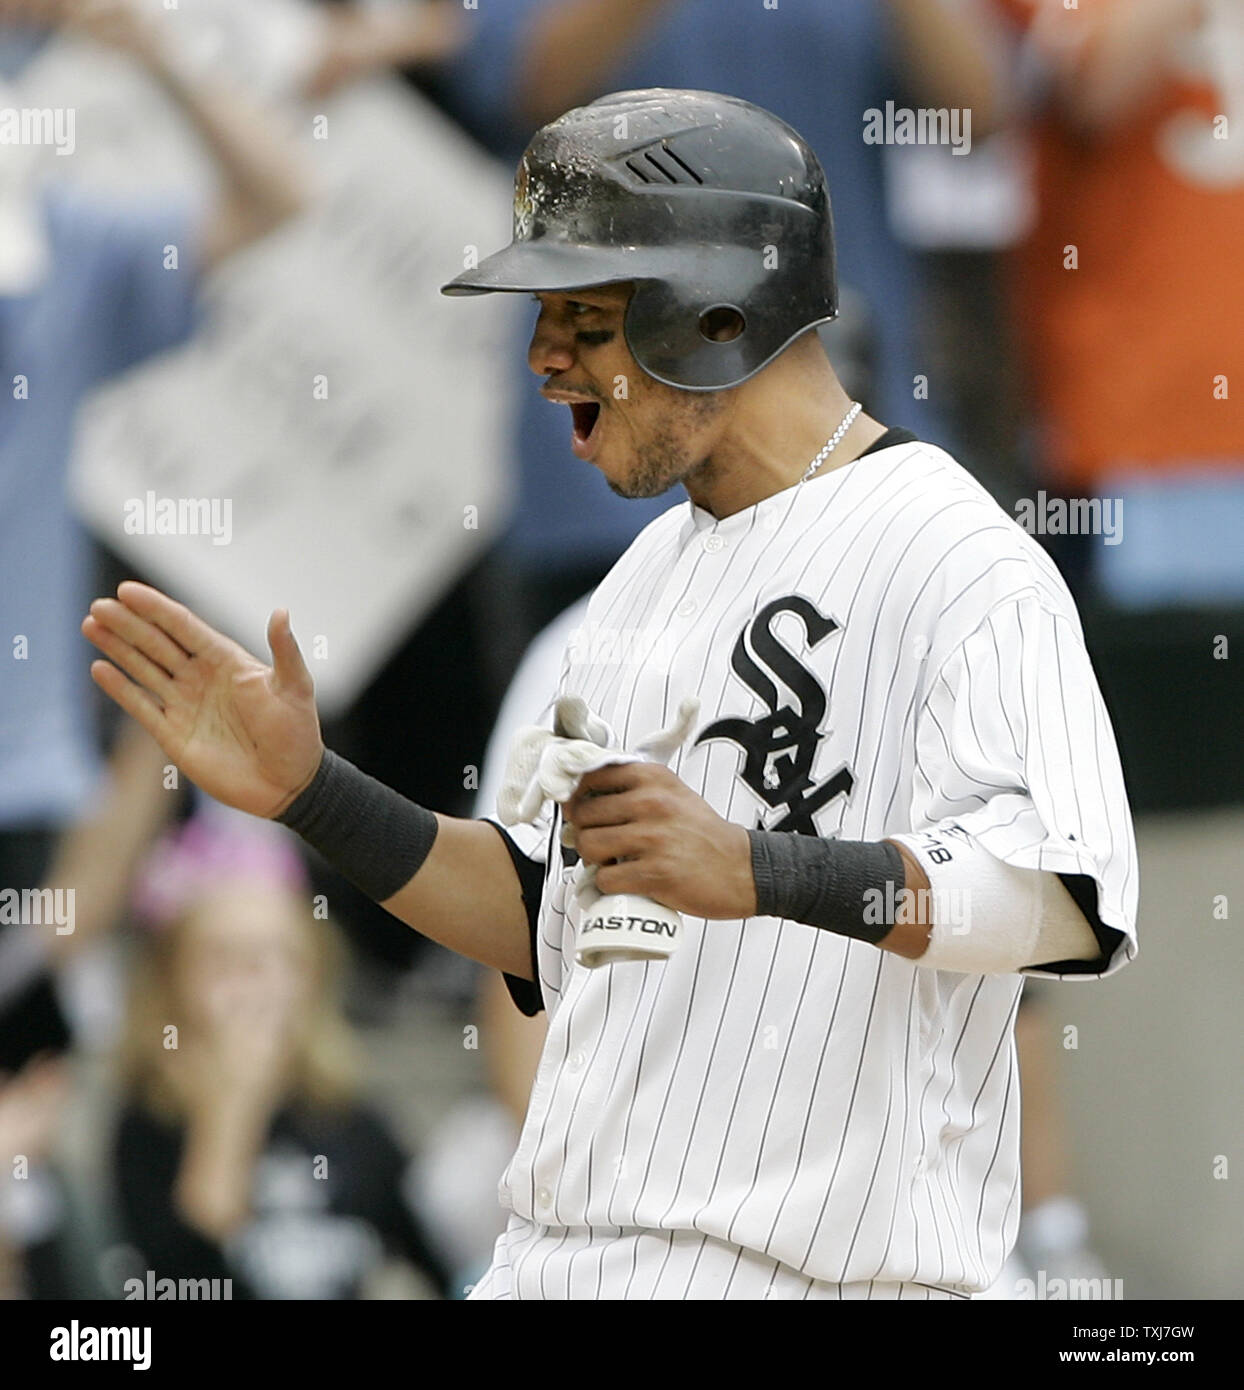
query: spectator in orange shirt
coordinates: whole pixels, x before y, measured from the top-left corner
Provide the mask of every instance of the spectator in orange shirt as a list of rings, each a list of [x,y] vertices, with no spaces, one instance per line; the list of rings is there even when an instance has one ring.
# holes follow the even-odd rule
[[[1038,456],[1046,478],[1065,495],[1115,499],[1113,528],[1086,548],[1104,596],[1124,607],[1244,600],[1244,566],[1237,540],[1244,516],[1244,282],[1235,265],[1244,237],[1244,8],[1230,0],[1085,0],[1068,10],[1060,0],[1000,0],[1020,28],[1023,63],[1040,77],[1041,104],[1036,123],[1038,223],[1016,256],[1017,310],[1038,412]],[[1045,510],[1039,497],[1034,515],[1039,528]]]

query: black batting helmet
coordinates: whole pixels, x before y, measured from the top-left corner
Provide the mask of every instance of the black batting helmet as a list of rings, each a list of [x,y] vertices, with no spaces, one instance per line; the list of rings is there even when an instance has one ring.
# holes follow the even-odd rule
[[[516,175],[512,243],[442,287],[448,295],[501,291],[554,292],[632,281],[637,284],[625,317],[625,336],[633,357],[648,374],[669,385],[690,390],[716,390],[740,384],[762,369],[802,332],[837,316],[837,301],[831,209],[822,166],[806,142],[778,117],[741,99],[708,92],[656,88],[611,94],[567,113],[536,133],[523,155]]]

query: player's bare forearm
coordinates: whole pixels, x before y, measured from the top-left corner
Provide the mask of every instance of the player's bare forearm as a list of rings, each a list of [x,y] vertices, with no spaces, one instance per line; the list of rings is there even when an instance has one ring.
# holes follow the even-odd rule
[[[493,824],[438,815],[326,749],[312,778],[275,818],[298,834],[345,878],[398,918],[440,944],[471,959],[530,979],[531,971],[525,896],[538,895],[543,878],[538,868],[529,876],[516,866],[527,861],[510,855],[512,848]]]
[[[523,979],[532,979],[528,921],[517,874],[500,835],[490,823],[437,815],[438,831],[432,850],[420,868],[400,890],[381,904],[388,912],[440,944],[464,956]]]

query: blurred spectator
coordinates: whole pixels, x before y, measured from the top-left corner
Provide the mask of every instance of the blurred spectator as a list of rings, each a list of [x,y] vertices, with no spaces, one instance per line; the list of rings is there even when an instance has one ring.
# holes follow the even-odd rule
[[[0,0],[0,107],[22,108],[19,78],[52,35],[54,25],[101,43],[141,63],[197,131],[214,160],[222,188],[213,206],[199,211],[173,200],[136,205],[111,202],[39,177],[36,149],[0,143],[0,524],[0,637],[6,649],[6,673],[0,685],[0,887],[26,889],[41,882],[59,832],[85,812],[102,770],[91,720],[86,653],[77,632],[87,593],[92,547],[68,510],[65,483],[77,408],[91,388],[186,339],[194,329],[196,296],[204,272],[301,209],[296,160],[242,95],[187,75],[163,42],[159,22],[147,22],[121,0]],[[28,1002],[50,1040],[65,1032],[45,980]]]
[[[275,828],[210,806],[157,848],[140,878],[135,902],[145,933],[134,973],[121,1059],[122,1107],[115,1143],[113,1173],[124,1242],[137,1252],[115,1278],[232,1279],[232,1297],[333,1299],[366,1296],[390,1255],[404,1259],[443,1293],[448,1276],[403,1195],[408,1161],[384,1122],[359,1100],[360,1050],[337,1002],[341,961],[332,928],[313,911],[301,861],[292,844]]]
[[[1085,0],[1070,9],[1057,0],[995,0],[1017,39],[1013,87],[1029,104],[1036,220],[1006,268],[1032,411],[1033,491],[1062,500],[1108,499],[1117,530],[1040,534],[1079,597],[1086,632],[1117,727],[1134,806],[1139,810],[1239,799],[1244,768],[1233,733],[1239,687],[1226,661],[1207,667],[1215,634],[1239,632],[1244,570],[1237,534],[1244,523],[1244,414],[1226,387],[1239,370],[1244,281],[1230,270],[1244,235],[1244,162],[1225,125],[1244,83],[1244,10],[1207,0]],[[1048,987],[1028,982],[1015,1028],[1023,1081],[1023,1215],[1018,1248],[999,1285],[1032,1276],[1093,1278],[1104,1271],[1089,1243],[1088,1215],[1075,1197],[1063,1116]],[[1158,608],[1180,621],[1153,622]]]
[[[1058,983],[1027,979],[1016,1019],[1016,1042],[1020,1065],[1022,1096],[1021,1127],[1022,1214],[1012,1273],[1035,1280],[1042,1270],[1047,1278],[1102,1279],[1108,1273],[1090,1238],[1090,1215],[1079,1197],[1073,1170],[1073,1151],[1065,1108],[1066,1063],[1055,1001]]]
[[[0,1190],[0,1299],[68,1297],[72,1293],[60,1238],[65,1206],[61,1183],[50,1163],[69,1081],[64,1061],[44,1055],[29,1062],[14,1077],[0,1072],[0,1162],[6,1180]]]
[[[1244,10],[1212,0],[1086,0],[1070,10],[1058,0],[1004,0],[1022,32],[1022,64],[1043,79],[1044,99],[1037,114],[1037,224],[1016,261],[1015,284],[1038,417],[1038,453],[1047,483],[1064,495],[1121,499],[1122,542],[1104,543],[1101,535],[1068,539],[1060,557],[1090,570],[1111,603],[1128,608],[1244,600],[1244,561],[1237,539],[1244,520],[1244,407],[1240,394],[1244,278],[1232,270],[1244,239],[1244,165],[1238,133],[1228,130],[1244,83],[1238,56],[1244,49]]]
[[[1014,29],[993,7],[992,0],[963,0],[978,27],[979,38],[997,75],[999,92],[993,108],[998,128],[983,132],[974,121],[970,148],[941,143],[892,145],[885,152],[890,217],[898,236],[916,253],[929,307],[920,325],[922,355],[937,363],[946,414],[959,446],[958,458],[1009,513],[1020,496],[1031,496],[1035,486],[1025,440],[1024,378],[1019,364],[1005,253],[1030,231],[1034,213],[1027,132],[1021,122],[1007,118],[1023,105],[1023,86],[1014,73]]]
[[[56,1148],[73,1061],[77,1018],[72,1007],[62,1011],[61,1001],[74,972],[114,924],[125,901],[134,867],[180,798],[163,788],[163,752],[140,728],[123,726],[111,759],[104,791],[91,815],[79,821],[63,836],[39,891],[40,920],[11,923],[0,937],[0,1267],[0,1283],[14,1296],[41,1298],[81,1296],[84,1292],[71,1250],[71,1200]]]
[[[1244,171],[1237,110],[1244,87],[1244,8],[1230,0],[1085,0],[1069,10],[1056,0],[994,0],[1013,21],[1019,45],[1018,81],[1034,103],[1036,226],[1013,259],[1012,291],[1035,417],[1035,459],[1041,475],[1032,521],[1073,588],[1118,734],[1133,806],[1138,812],[1239,803],[1244,785],[1244,749],[1235,735],[1244,677],[1226,653],[1244,639],[1244,408],[1241,397],[1244,279],[1235,268],[1244,235]]]

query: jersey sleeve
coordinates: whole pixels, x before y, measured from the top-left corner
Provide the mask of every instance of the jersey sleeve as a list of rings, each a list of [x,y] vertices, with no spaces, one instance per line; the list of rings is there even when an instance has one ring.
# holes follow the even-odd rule
[[[524,1015],[531,1017],[542,1011],[544,1006],[539,984],[538,939],[538,925],[545,878],[546,853],[538,841],[538,827],[523,825],[505,828],[493,818],[484,818],[501,836],[509,853],[518,877],[527,920],[532,979],[528,980],[503,972],[504,981],[515,1004]],[[544,817],[545,846],[551,822]]]
[[[1095,961],[1043,963],[1023,973],[1058,978],[1108,975],[1135,957],[1138,872],[1135,841],[1120,761],[1110,721],[1076,620],[1032,592],[998,606],[944,660],[932,678],[915,726],[916,754],[912,823],[915,830],[958,824],[998,859],[1017,867],[1058,873],[1090,922],[1103,950]]]

